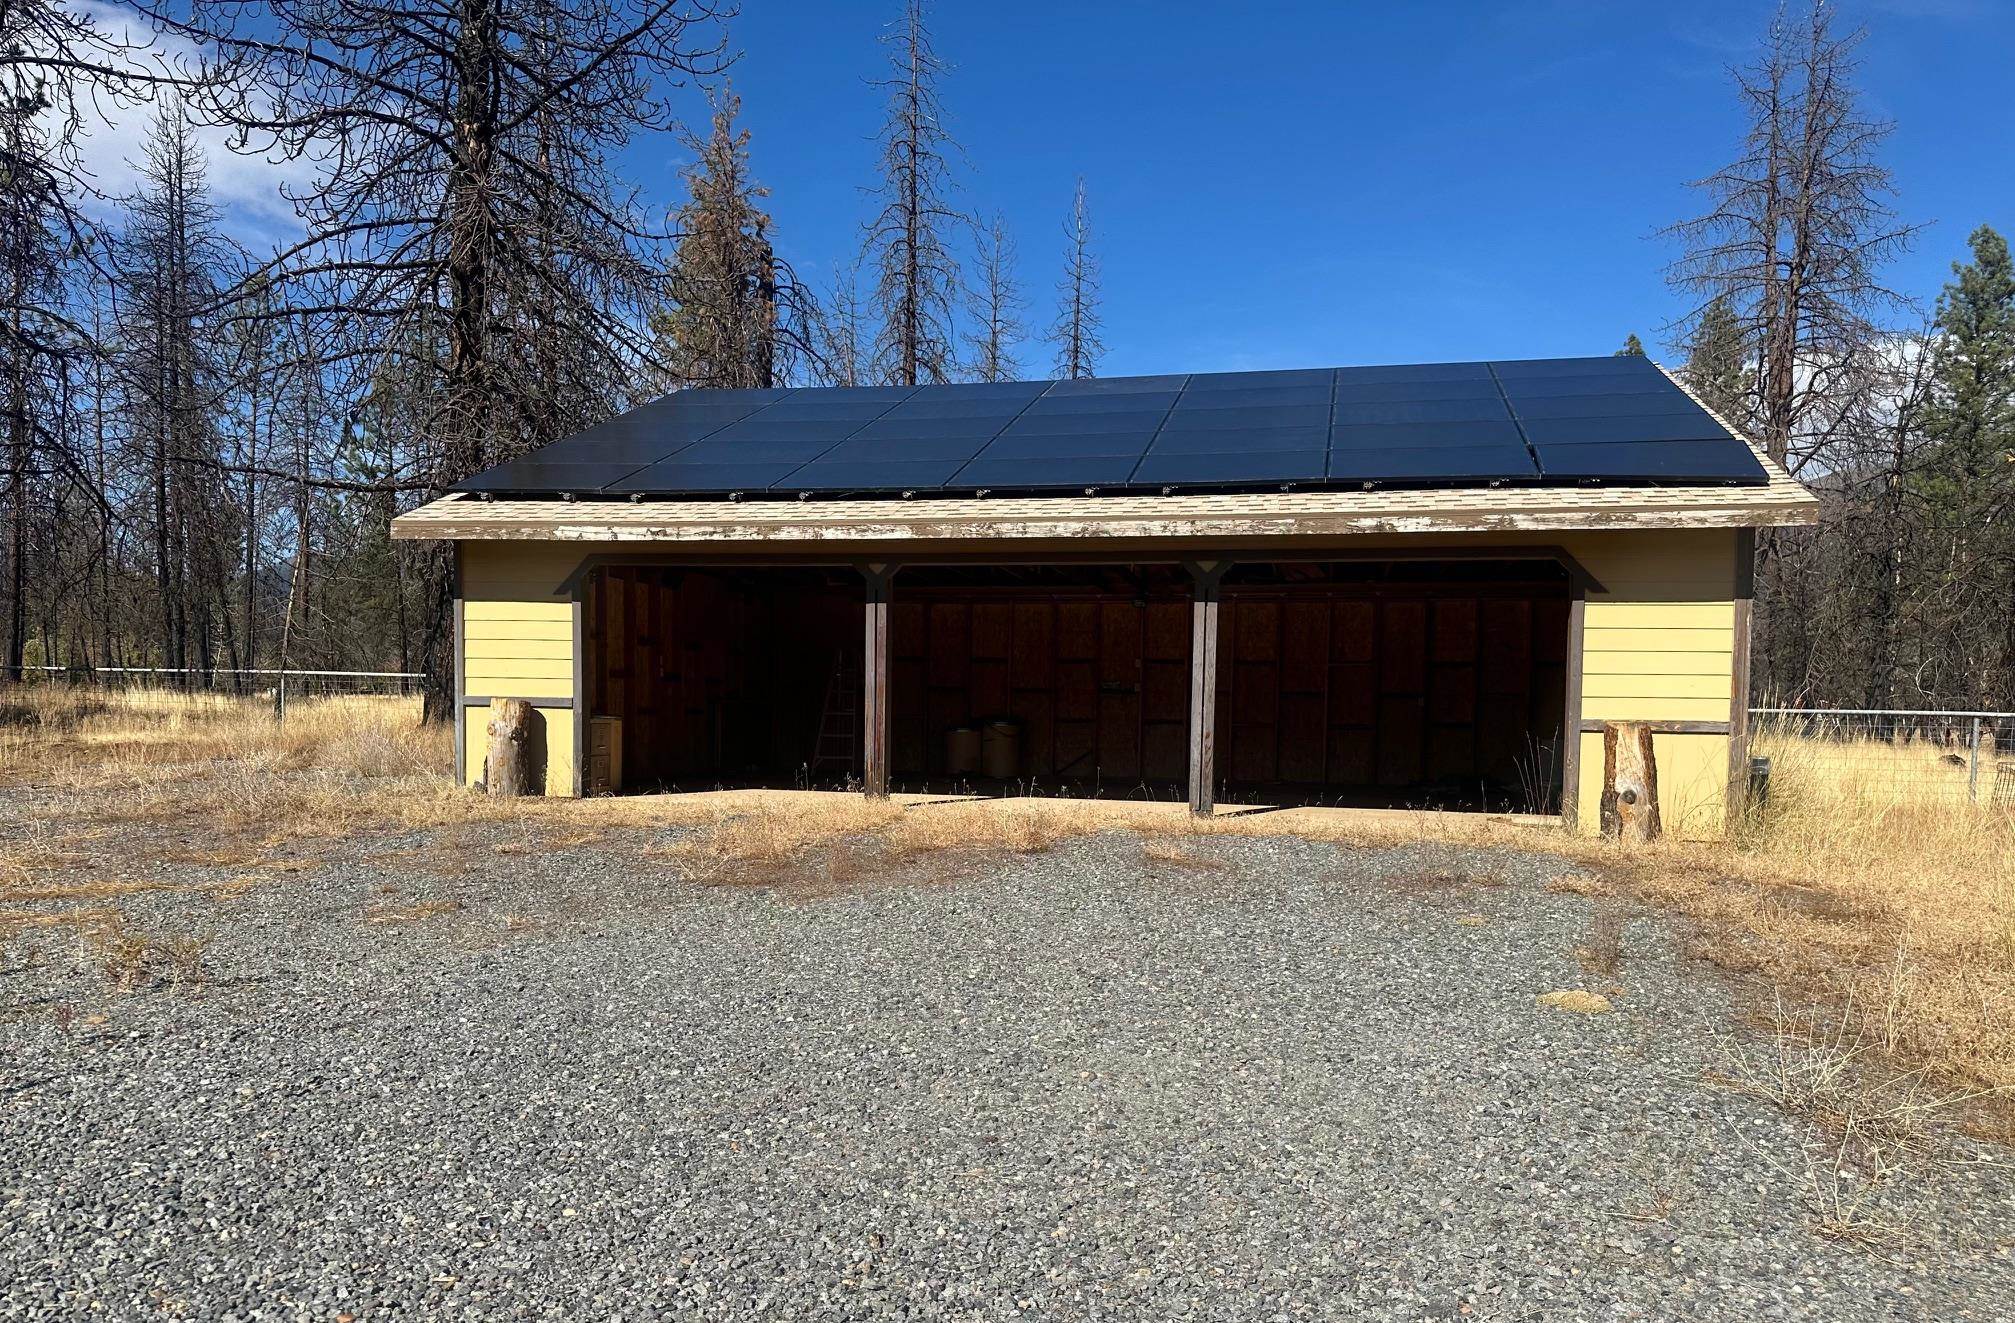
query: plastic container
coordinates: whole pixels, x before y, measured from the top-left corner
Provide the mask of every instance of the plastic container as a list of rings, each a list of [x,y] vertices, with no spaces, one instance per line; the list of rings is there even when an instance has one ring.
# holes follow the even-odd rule
[[[945,761],[948,772],[955,775],[969,775],[978,772],[982,759],[982,733],[977,727],[956,727],[946,733]]]
[[[983,726],[981,763],[986,777],[1005,781],[1017,777],[1019,765],[1019,732],[1017,724],[1011,721],[993,721]]]

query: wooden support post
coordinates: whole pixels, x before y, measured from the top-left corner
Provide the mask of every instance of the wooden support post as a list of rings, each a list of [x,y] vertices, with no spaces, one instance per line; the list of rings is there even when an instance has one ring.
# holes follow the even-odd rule
[[[881,563],[860,566],[866,582],[863,670],[863,791],[871,798],[884,798],[888,795],[890,734],[889,679],[889,610],[896,565]]]
[[[541,794],[541,770],[538,766],[537,714],[531,704],[520,698],[493,698],[490,708],[485,774],[487,791],[491,796],[512,797]]]
[[[1644,722],[1607,722],[1604,726],[1604,780],[1600,806],[1601,831],[1605,837],[1640,844],[1652,842],[1662,833],[1652,726]]]
[[[1733,601],[1733,637],[1728,775],[1724,827],[1730,834],[1736,830],[1747,805],[1750,784],[1748,707],[1750,702],[1752,629],[1756,532],[1752,527],[1736,530]]]
[[[1210,816],[1214,810],[1216,700],[1221,586],[1229,561],[1187,562],[1194,584],[1191,650],[1191,695],[1189,720],[1188,777],[1189,806],[1193,815]]]
[[[1586,587],[1577,576],[1570,601],[1565,654],[1561,760],[1560,814],[1564,825],[1571,831],[1579,826],[1581,775],[1581,731],[1583,703]]]

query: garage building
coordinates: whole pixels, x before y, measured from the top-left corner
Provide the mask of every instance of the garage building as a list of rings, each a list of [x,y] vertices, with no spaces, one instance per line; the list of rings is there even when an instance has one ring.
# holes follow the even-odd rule
[[[1814,521],[1814,498],[1643,357],[1440,364],[943,386],[681,391],[469,481],[393,523],[394,536],[455,543],[459,774],[482,777],[485,706],[498,696],[527,699],[537,709],[547,794],[750,785],[1077,794],[1217,803],[1301,803],[1532,812],[1593,826],[1606,720],[1652,724],[1666,826],[1693,836],[1720,832],[1731,790],[1744,776],[1750,573],[1756,528]]]

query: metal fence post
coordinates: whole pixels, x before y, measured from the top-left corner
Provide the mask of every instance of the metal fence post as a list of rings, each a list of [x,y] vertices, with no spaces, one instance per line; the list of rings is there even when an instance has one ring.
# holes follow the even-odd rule
[[[1971,719],[1968,784],[1970,801],[1977,804],[1979,797],[1978,784],[1979,780],[1982,719],[1976,715]]]

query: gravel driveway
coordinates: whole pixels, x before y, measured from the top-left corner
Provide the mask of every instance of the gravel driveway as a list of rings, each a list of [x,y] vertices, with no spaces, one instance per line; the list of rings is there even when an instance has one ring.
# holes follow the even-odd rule
[[[1873,1204],[1897,1234],[1870,1249],[1816,1231],[1811,1163],[1824,1138],[1766,1103],[1708,1080],[1756,1045],[1718,976],[1685,960],[1662,920],[1545,886],[1569,867],[1550,857],[1225,838],[1198,847],[1204,865],[1147,859],[1137,838],[1109,835],[818,899],[689,883],[626,847],[497,854],[495,834],[463,845],[470,872],[430,876],[410,840],[371,843],[233,899],[141,894],[123,902],[136,924],[217,934],[202,991],[113,994],[49,932],[10,943],[0,980],[0,1318],[387,1319],[959,1319],[1998,1320],[2015,1314],[2015,1181],[2005,1166],[1943,1166],[1895,1183]],[[1614,1014],[1585,1017],[1534,1004],[1535,993],[1614,979]],[[402,923],[364,924],[367,908],[418,898],[454,899],[463,908]]]

